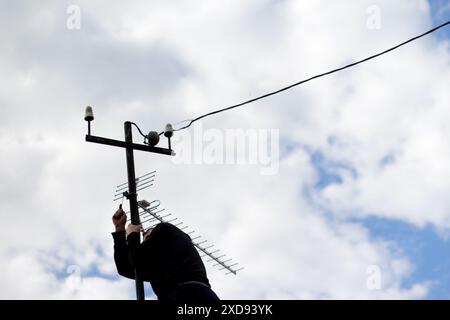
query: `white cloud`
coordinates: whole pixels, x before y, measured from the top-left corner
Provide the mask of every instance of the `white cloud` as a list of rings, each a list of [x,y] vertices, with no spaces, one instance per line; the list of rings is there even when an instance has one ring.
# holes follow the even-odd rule
[[[383,65],[394,72],[379,75],[375,81],[361,74],[355,82],[358,86],[337,112],[338,118],[331,126],[330,134],[338,141],[335,145],[324,146],[324,150],[331,159],[348,163],[358,171],[358,179],[350,177],[344,180],[343,184],[330,186],[323,191],[323,195],[330,205],[343,212],[356,212],[360,215],[374,213],[389,218],[398,218],[420,226],[431,224],[438,228],[448,228],[449,206],[447,194],[450,186],[446,178],[449,172],[450,149],[446,141],[449,131],[445,121],[449,114],[447,106],[449,97],[446,85],[450,81],[448,44],[438,46],[433,52],[420,47],[416,50],[404,50],[401,66],[393,57],[386,58]],[[428,61],[423,67],[417,65],[416,61]],[[382,85],[389,81],[392,85]]]
[[[44,262],[42,257],[32,251],[24,251],[11,253],[6,256],[2,255],[2,273],[0,277],[2,288],[0,295],[0,299],[129,299],[133,297],[133,291],[128,280],[122,279],[113,281],[97,276],[86,276],[82,273],[75,273],[69,264],[62,269],[60,260],[57,268],[52,270],[51,267],[56,267],[56,265],[51,266],[48,261]],[[57,275],[50,271],[57,271],[61,275],[59,280]]]

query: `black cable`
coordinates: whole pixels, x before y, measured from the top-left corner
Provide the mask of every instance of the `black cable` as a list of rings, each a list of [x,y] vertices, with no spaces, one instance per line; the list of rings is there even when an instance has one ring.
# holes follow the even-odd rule
[[[179,128],[173,131],[179,131],[185,129],[189,127],[195,122],[203,118],[222,112],[242,106],[268,97],[279,93],[285,91],[294,87],[318,78],[352,67],[385,54],[407,44],[427,35],[449,24],[450,20],[422,34],[405,41],[395,46],[381,52],[373,55],[366,58],[347,65],[324,73],[316,75],[304,80],[295,83],[272,92],[263,95],[231,106],[216,110],[200,116],[194,119],[184,120],[189,122],[186,126]],[[161,131],[160,135],[163,133]]]
[[[147,137],[147,136],[143,134],[141,130],[136,123],[132,122],[130,123],[135,126],[139,132],[144,138],[145,140]]]

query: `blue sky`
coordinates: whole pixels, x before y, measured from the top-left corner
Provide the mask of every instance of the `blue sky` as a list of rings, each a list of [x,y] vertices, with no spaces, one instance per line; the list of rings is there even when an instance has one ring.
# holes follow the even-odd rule
[[[395,242],[399,248],[411,261],[414,265],[415,269],[409,278],[403,283],[405,288],[418,281],[430,281],[431,285],[427,298],[432,299],[450,299],[450,241],[445,239],[437,233],[433,227],[429,226],[422,228],[418,228],[413,225],[398,221],[372,217],[361,220],[361,223],[370,230],[372,237]]]
[[[450,9],[449,2],[445,0],[429,0],[430,7],[434,24],[440,24],[446,22],[449,18]],[[446,27],[438,36],[442,37],[443,36],[448,38],[450,35],[450,31]]]
[[[409,278],[403,283],[406,288],[412,283],[419,281],[431,281],[431,286],[427,298],[432,299],[450,299],[450,240],[436,231],[435,228],[429,225],[423,228],[419,228],[413,225],[399,221],[373,217],[362,220],[363,225],[369,229],[373,237],[395,242],[408,257],[414,265],[415,269]],[[444,0],[429,0],[434,24],[440,24],[450,19],[450,9],[449,2]],[[450,39],[450,28],[444,28],[436,37]]]
[[[412,284],[418,282],[430,282],[431,286],[427,296],[428,299],[450,299],[450,239],[441,233],[441,234],[432,226],[427,226],[420,228],[412,224],[392,219],[385,219],[374,216],[359,219],[355,218],[351,220],[355,223],[359,223],[370,231],[370,236],[375,240],[393,241],[400,254],[407,256],[415,267],[412,273],[403,283],[403,288],[408,288]],[[340,184],[342,180],[335,170],[339,168],[343,168],[353,171],[348,165],[344,164],[326,162],[323,155],[319,152],[312,152],[310,159],[318,175],[318,179],[315,188],[322,189],[331,184]]]

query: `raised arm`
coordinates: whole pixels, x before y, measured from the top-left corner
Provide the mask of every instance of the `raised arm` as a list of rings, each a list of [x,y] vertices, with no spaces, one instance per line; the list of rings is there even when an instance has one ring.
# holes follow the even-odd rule
[[[131,279],[135,279],[134,269],[130,261],[129,251],[128,244],[126,238],[125,224],[126,224],[127,217],[120,204],[119,210],[113,215],[112,220],[116,231],[112,233],[114,241],[114,258],[117,270],[120,275]]]

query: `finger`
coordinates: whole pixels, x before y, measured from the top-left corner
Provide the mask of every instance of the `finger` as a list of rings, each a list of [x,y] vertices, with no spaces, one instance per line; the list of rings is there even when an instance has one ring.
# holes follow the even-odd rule
[[[122,204],[119,204],[119,210],[122,210]]]

